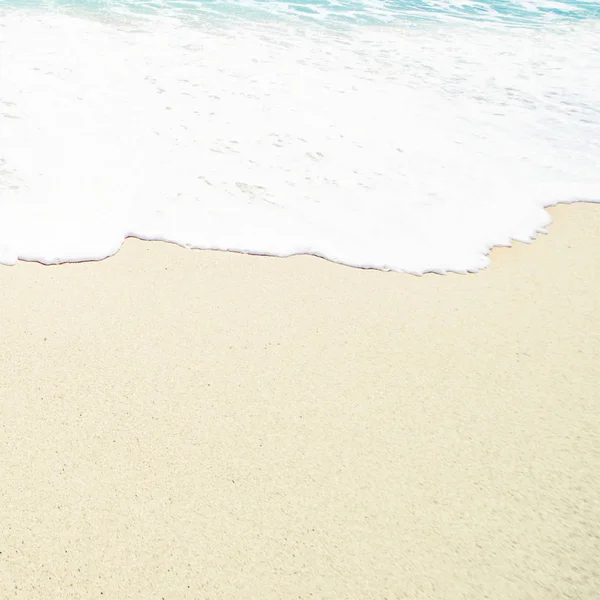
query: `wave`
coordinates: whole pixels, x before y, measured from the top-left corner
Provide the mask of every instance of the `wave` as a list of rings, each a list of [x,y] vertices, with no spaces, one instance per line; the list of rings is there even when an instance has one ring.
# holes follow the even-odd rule
[[[600,199],[600,43],[600,28],[596,20],[575,21],[537,28],[515,28],[496,23],[408,23],[391,27],[357,25],[334,31],[286,21],[197,25],[171,18],[99,18],[53,10],[21,9],[1,15],[0,45],[0,263],[13,264],[18,258],[49,263],[103,258],[117,251],[125,236],[165,240],[188,246],[275,255],[310,253],[353,266],[412,272],[470,272],[485,268],[490,247],[531,240],[550,220],[544,208],[557,202]]]

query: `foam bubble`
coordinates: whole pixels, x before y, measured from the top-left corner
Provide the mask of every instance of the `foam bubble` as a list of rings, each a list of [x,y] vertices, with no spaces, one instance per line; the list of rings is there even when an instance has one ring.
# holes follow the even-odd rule
[[[188,246],[280,255],[311,253],[350,265],[413,272],[476,271],[486,266],[489,247],[531,238],[550,221],[544,207],[560,201],[600,200],[600,29],[594,20],[536,29],[507,28],[496,24],[409,24],[386,27],[356,26],[336,31],[283,22],[199,24],[161,16],[82,19],[66,12],[5,12],[0,33],[0,262],[11,264],[19,258],[47,263],[105,258],[116,251],[126,236],[167,240]]]

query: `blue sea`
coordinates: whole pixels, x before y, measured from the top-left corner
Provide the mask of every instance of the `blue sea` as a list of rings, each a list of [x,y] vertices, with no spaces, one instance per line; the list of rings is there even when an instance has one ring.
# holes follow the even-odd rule
[[[529,27],[551,22],[600,18],[600,2],[572,0],[552,1],[487,0],[455,2],[443,0],[372,0],[368,2],[315,0],[297,0],[290,2],[267,0],[184,0],[177,1],[85,0],[6,0],[9,8],[22,8],[62,11],[87,11],[99,15],[106,14],[152,15],[175,17],[187,22],[201,22],[214,17],[236,20],[302,20],[332,26],[339,24],[383,25],[401,25],[411,20],[448,22],[453,20],[492,21]]]
[[[490,247],[534,239],[550,222],[546,207],[561,202],[600,201],[600,1],[502,0],[453,2],[441,0],[292,1],[252,0],[2,0],[0,7],[0,263],[13,264],[18,258],[46,263],[102,259],[116,252],[127,236],[170,241],[192,248],[211,248],[281,256],[308,253],[353,266],[419,273],[471,272],[486,268]]]

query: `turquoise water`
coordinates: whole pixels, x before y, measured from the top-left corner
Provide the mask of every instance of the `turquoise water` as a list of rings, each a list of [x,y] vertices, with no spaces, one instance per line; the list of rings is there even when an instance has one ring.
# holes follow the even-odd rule
[[[318,21],[325,24],[350,23],[374,25],[395,24],[410,20],[446,20],[496,21],[528,26],[550,22],[583,20],[600,18],[600,2],[576,0],[466,0],[458,3],[448,0],[368,0],[361,2],[346,0],[294,0],[290,2],[282,2],[274,0],[141,0],[9,0],[6,6],[63,10],[84,9],[100,13],[172,16],[185,20],[193,20],[211,15],[228,17],[236,19],[294,19]]]

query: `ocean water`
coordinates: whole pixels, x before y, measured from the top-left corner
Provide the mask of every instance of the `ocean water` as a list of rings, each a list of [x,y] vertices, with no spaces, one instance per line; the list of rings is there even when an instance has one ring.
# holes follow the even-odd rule
[[[126,236],[171,241],[185,246],[284,256],[305,252],[354,266],[411,272],[472,272],[486,267],[490,247],[531,240],[551,221],[545,207],[561,202],[600,201],[600,1],[506,0],[274,0],[0,0],[0,263],[13,264],[18,258],[46,263],[101,259],[116,252]]]

